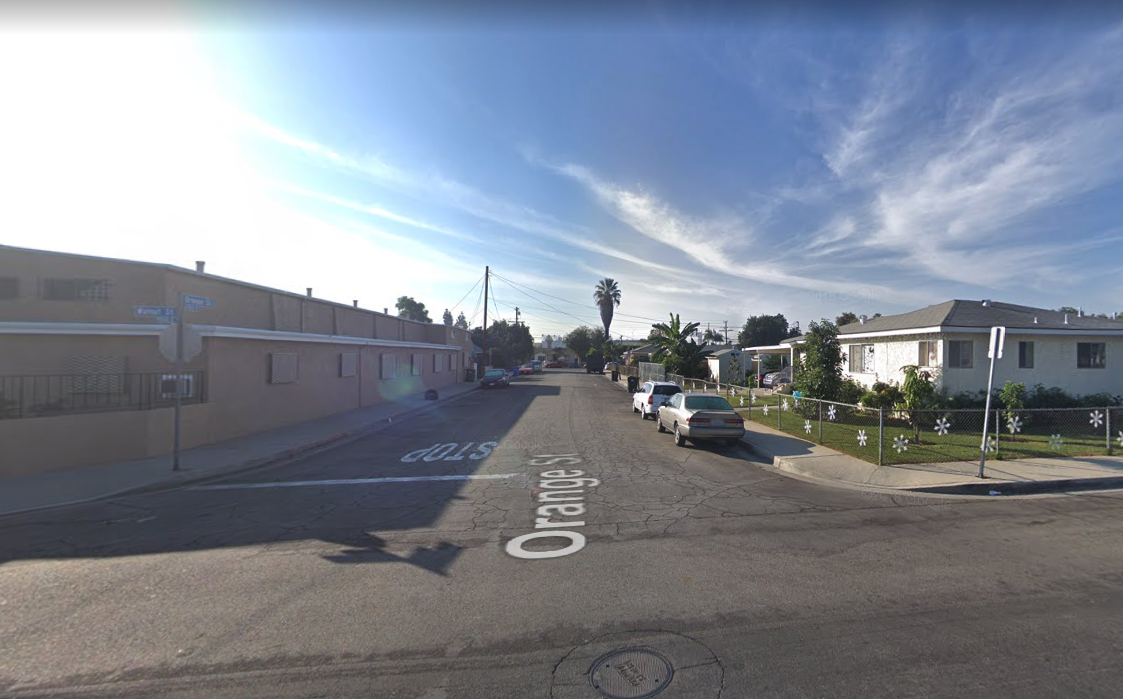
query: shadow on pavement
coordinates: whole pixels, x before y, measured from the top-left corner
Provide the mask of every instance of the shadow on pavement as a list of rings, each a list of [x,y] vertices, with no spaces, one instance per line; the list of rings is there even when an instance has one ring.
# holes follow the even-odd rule
[[[118,557],[288,543],[315,540],[340,545],[341,551],[321,557],[335,563],[407,563],[444,577],[464,548],[449,541],[418,547],[406,556],[388,551],[386,540],[375,534],[433,528],[467,484],[493,481],[445,480],[367,484],[364,479],[437,476],[470,476],[497,459],[493,452],[478,459],[422,458],[403,464],[401,456],[441,444],[500,443],[537,397],[560,396],[562,387],[538,375],[505,391],[482,391],[411,420],[404,420],[388,429],[290,463],[195,486],[0,517],[0,566],[18,560]],[[275,484],[298,481],[317,484],[275,488]],[[329,480],[355,480],[359,483],[318,484]]]

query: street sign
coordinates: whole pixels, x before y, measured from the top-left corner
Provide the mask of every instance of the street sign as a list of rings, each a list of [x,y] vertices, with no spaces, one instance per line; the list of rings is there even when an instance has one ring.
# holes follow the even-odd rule
[[[134,307],[134,316],[138,317],[155,319],[161,322],[174,322],[176,317],[176,311],[175,307],[138,305]]]
[[[991,328],[990,339],[988,350],[988,358],[995,359],[995,351],[997,348],[997,358],[1001,359],[1003,355],[1004,342],[1006,331],[1005,326],[996,326]]]
[[[183,305],[186,310],[193,311],[197,311],[202,309],[213,307],[215,304],[214,300],[206,297],[194,295],[183,295]]]

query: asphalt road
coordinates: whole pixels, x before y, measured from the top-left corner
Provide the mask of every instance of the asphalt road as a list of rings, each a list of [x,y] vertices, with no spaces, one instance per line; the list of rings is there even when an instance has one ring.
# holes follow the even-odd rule
[[[393,428],[292,462],[202,486],[0,518],[0,695],[7,697],[367,697],[454,698],[635,696],[651,690],[661,697],[1123,697],[1123,494],[1098,493],[1003,500],[894,496],[821,486],[781,476],[737,449],[679,447],[630,410],[628,394],[600,376],[553,371],[517,380],[510,389],[479,392]],[[536,524],[544,491],[568,498]],[[510,544],[533,531],[571,533]]]

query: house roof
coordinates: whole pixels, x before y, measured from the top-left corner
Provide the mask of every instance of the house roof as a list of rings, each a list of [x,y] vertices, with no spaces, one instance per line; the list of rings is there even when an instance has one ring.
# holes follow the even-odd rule
[[[736,351],[740,354],[741,350],[736,348],[726,348],[719,350],[715,350],[711,356],[713,358],[719,358],[726,355]]]
[[[962,300],[952,300],[911,312],[868,319],[864,322],[850,323],[839,328],[839,334],[844,335],[935,327],[956,328],[987,328],[995,326],[1024,329],[1083,331],[1115,330],[1123,332],[1123,323],[1114,320],[1069,314],[1065,323],[1066,313],[1052,310],[992,301]],[[791,338],[788,342],[798,341],[804,338]]]

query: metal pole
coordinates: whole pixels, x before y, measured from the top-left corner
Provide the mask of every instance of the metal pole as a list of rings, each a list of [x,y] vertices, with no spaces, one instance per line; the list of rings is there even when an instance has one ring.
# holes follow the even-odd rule
[[[1112,455],[1111,420],[1111,414],[1112,410],[1110,406],[1105,408],[1106,418],[1106,446],[1108,455]]]
[[[823,441],[822,434],[822,402],[818,400],[818,431],[819,441],[820,445]]]
[[[487,321],[488,299],[489,266],[485,266],[484,310],[483,325],[483,332],[482,339],[483,345],[482,349],[483,353],[483,369],[486,369],[490,361],[488,349],[487,334],[488,328]]]
[[[987,444],[989,433],[989,421],[992,398],[992,392],[994,373],[996,361],[996,352],[992,351],[988,378],[987,389],[986,404],[984,414],[984,426],[981,446],[980,451],[980,459],[978,475],[979,478],[985,478],[985,466],[987,450]]]
[[[176,320],[176,359],[174,365],[175,378],[174,403],[174,427],[173,450],[173,460],[172,471],[180,471],[181,429],[181,413],[183,380],[182,376],[183,368],[183,324],[184,308],[183,295],[180,294]]]
[[[781,398],[781,401],[778,401],[777,406],[778,424],[777,429],[782,431],[782,423],[783,403]]]
[[[878,441],[878,465],[883,466],[883,451],[884,441],[883,437],[884,427],[884,409],[880,407],[878,409],[879,422]]]

